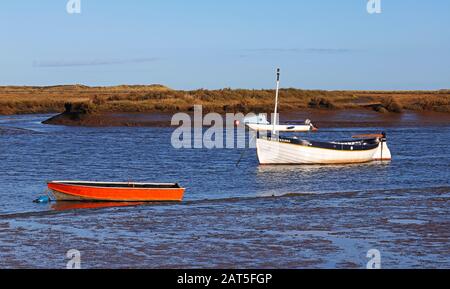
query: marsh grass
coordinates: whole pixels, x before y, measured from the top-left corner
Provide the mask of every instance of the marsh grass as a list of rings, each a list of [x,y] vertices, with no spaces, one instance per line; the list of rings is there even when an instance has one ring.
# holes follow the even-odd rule
[[[67,86],[33,87],[5,86],[0,88],[0,114],[53,113],[64,111],[64,104],[69,103],[76,105],[84,105],[88,112],[167,112],[190,111],[195,103],[203,106],[204,111],[229,112],[269,112],[273,110],[274,104],[274,90],[228,89],[212,90],[200,89],[188,91],[175,90],[159,85],[144,86],[140,85],[131,86],[125,85],[109,87],[91,87],[80,85],[69,85]],[[340,91],[306,90],[288,88],[280,90],[280,111],[295,111],[307,108],[333,110],[369,107],[380,112],[400,112],[404,110],[450,112],[450,90],[428,91]]]

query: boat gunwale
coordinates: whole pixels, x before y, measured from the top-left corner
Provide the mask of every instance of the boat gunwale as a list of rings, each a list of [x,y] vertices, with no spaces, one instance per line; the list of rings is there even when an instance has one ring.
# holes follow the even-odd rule
[[[186,190],[177,183],[153,183],[121,182],[98,182],[92,181],[94,182],[84,181],[48,181],[47,184],[50,185],[52,184],[59,185],[78,187],[89,188],[108,189],[112,189],[131,190],[129,189],[138,190],[172,190],[181,189]],[[130,184],[140,185],[142,186],[149,185],[156,186],[154,187],[130,187]],[[117,186],[119,187],[115,187],[101,186],[102,185],[109,185],[107,184],[114,185],[124,185],[123,187]],[[158,186],[173,186],[171,187],[157,187]],[[93,185],[91,184],[97,184],[100,186]]]
[[[333,151],[346,152],[351,152],[366,151],[375,150],[379,147],[380,143],[369,144],[369,146],[362,149],[361,148],[353,149],[331,148],[327,147],[317,146],[317,144],[337,145],[353,147],[356,145],[339,144],[337,141],[333,142],[329,142],[313,141],[283,137],[275,138],[264,136],[257,139],[259,139],[271,142],[275,142],[277,143],[304,147],[309,148],[329,150]],[[367,141],[371,140],[378,141],[378,139],[363,139],[359,140],[353,140],[353,142],[362,141]],[[306,141],[310,144],[304,144],[300,142]],[[363,145],[358,145],[356,146],[360,147]]]

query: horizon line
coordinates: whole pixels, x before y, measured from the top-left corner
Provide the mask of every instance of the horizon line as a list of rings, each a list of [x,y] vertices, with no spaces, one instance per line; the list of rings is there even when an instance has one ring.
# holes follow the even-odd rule
[[[212,91],[215,90],[228,90],[226,89],[235,90],[275,90],[275,88],[242,88],[238,87],[232,88],[233,87],[213,88],[206,88],[182,89],[174,88],[161,84],[156,83],[152,84],[129,84],[103,85],[88,85],[77,83],[72,84],[65,84],[43,85],[19,85],[15,84],[7,85],[0,84],[0,88],[6,88],[10,87],[19,88],[44,88],[67,87],[73,87],[100,88],[111,88],[124,86],[135,87],[158,87],[165,88],[169,90],[180,91],[185,91],[208,90]],[[356,91],[354,92],[363,91],[392,92],[399,92],[406,91],[404,92],[419,91],[450,91],[450,88],[440,88],[432,89],[434,88],[424,89],[332,89],[310,88],[287,87],[283,87],[279,90],[285,90],[290,89],[310,91]]]

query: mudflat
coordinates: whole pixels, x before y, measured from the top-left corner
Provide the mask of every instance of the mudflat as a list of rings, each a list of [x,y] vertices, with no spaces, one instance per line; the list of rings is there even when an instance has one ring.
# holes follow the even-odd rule
[[[405,127],[430,126],[444,126],[450,124],[450,114],[439,112],[420,112],[410,111],[399,113],[386,113],[382,114],[368,110],[360,109],[328,111],[310,109],[306,109],[296,112],[282,112],[280,116],[280,122],[284,123],[297,124],[303,123],[307,119],[311,119],[315,125],[320,128],[351,127],[396,127],[401,126]],[[64,114],[59,114],[43,122],[45,124],[73,126],[98,127],[170,127],[173,113],[151,112],[146,113],[100,113],[90,114],[74,119]],[[193,113],[188,112],[191,116],[193,120]]]

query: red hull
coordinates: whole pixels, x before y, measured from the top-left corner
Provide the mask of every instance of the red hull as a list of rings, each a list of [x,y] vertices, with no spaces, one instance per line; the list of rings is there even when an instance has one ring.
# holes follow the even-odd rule
[[[57,200],[66,201],[104,201],[127,202],[144,202],[167,201],[182,201],[185,189],[180,187],[176,184],[151,184],[129,183],[99,183],[77,182],[48,182],[48,188],[50,189]]]

